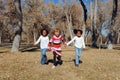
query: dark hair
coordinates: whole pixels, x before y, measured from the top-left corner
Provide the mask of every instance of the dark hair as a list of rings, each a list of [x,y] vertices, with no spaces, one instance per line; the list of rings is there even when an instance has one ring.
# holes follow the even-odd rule
[[[82,34],[84,32],[81,30],[76,31],[79,32]]]
[[[47,29],[41,29],[41,35],[43,35],[43,31],[45,30],[46,31],[46,35],[45,35],[46,37],[49,33]]]
[[[75,29],[73,30],[74,34],[77,34],[79,31],[82,35],[83,31],[79,29]]]

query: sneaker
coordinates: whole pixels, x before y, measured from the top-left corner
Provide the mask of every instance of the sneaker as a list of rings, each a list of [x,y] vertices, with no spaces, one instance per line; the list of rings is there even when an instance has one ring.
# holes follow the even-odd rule
[[[77,67],[79,67],[79,65],[77,64],[74,65]]]
[[[62,65],[63,61],[62,60],[57,62],[59,63],[57,64]]]
[[[54,67],[56,66],[52,66],[52,69],[56,68]]]

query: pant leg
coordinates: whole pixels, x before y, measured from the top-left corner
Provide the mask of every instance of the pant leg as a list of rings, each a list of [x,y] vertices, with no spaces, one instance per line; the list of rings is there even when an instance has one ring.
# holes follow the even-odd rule
[[[46,49],[41,49],[41,64],[45,64],[47,59],[46,52],[47,49],[45,48]]]
[[[44,52],[44,51],[45,50],[41,49],[40,61],[41,64],[44,64],[43,56]]]
[[[76,54],[75,59],[75,63],[78,64],[79,64],[79,59],[82,53],[82,48],[75,48]]]
[[[79,48],[78,55],[80,57],[82,53],[82,48]]]
[[[56,52],[53,52],[53,65],[56,66],[57,65],[56,58],[57,55]]]
[[[58,62],[61,66],[62,64],[62,60],[60,55],[57,56]]]
[[[79,64],[79,50],[76,46],[75,49],[75,64]]]

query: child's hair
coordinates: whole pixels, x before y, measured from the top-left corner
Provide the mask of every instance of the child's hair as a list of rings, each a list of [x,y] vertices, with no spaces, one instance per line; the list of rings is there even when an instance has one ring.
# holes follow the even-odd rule
[[[79,32],[82,34],[84,32],[81,30],[76,31]]]
[[[60,35],[61,34],[61,30],[59,28],[55,28],[54,31],[54,35],[55,33],[55,31],[59,31]]]
[[[75,29],[73,30],[74,34],[77,34],[79,31],[82,35],[83,31],[79,29]]]
[[[43,35],[43,31],[45,30],[46,31],[46,35],[45,35],[46,37],[49,33],[47,29],[43,28],[42,30],[41,28],[41,35]]]

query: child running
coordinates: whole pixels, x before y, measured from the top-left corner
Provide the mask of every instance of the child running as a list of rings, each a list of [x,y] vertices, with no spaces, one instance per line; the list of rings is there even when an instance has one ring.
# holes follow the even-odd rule
[[[51,68],[55,68],[55,65],[56,67],[58,62],[61,66],[62,63],[61,54],[61,46],[62,42],[65,44],[66,43],[64,38],[63,40],[63,37],[62,37],[60,29],[56,28],[54,31],[54,35],[52,36],[48,45],[49,49],[53,52],[53,67]],[[56,61],[57,58],[58,61]]]
[[[49,41],[48,32],[46,29],[42,29],[41,31],[41,35],[38,39],[34,44],[35,45],[39,43],[40,41],[41,54],[41,61],[40,61],[42,65],[46,64],[47,62],[47,58],[46,53],[48,46]]]
[[[82,48],[85,48],[85,45],[84,38],[81,36],[83,32],[81,31],[83,30],[76,30],[76,34],[75,32],[76,35],[72,40],[67,43],[67,46],[73,42],[74,41],[76,42],[74,43],[76,55],[75,56],[75,66],[78,67],[79,65],[79,57],[80,57],[82,52]]]

